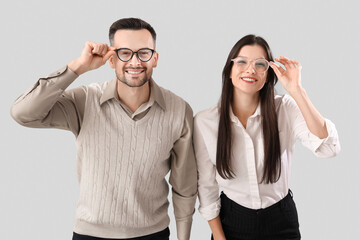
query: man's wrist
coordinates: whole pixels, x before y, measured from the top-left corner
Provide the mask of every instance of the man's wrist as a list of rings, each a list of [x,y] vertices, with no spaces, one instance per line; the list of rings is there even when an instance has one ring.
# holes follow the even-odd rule
[[[68,64],[68,68],[73,72],[79,76],[84,73],[86,72],[83,68],[81,64],[79,63],[78,59],[76,59],[72,61]]]

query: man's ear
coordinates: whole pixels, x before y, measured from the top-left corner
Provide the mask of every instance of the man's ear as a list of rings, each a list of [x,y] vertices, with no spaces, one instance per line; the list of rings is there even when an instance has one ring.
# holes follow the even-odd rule
[[[112,55],[108,60],[109,64],[111,68],[115,69],[115,64],[114,55]]]
[[[155,52],[153,58],[153,62],[154,60],[153,64],[153,68],[155,68],[157,65],[158,60],[159,56],[158,52]]]

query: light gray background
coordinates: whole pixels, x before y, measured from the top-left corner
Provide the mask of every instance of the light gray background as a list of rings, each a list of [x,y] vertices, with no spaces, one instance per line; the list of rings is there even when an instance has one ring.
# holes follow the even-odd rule
[[[221,72],[228,53],[236,41],[246,34],[253,33],[263,36],[269,43],[275,56],[284,55],[298,60],[303,64],[302,78],[304,87],[315,105],[323,115],[335,123],[341,140],[342,150],[339,156],[331,159],[318,159],[308,150],[297,143],[292,169],[291,186],[298,209],[303,239],[358,239],[360,234],[359,147],[359,86],[360,20],[358,16],[359,5],[358,1],[291,1],[287,0],[277,1],[208,1],[9,1],[0,9],[1,39],[1,74],[2,78],[1,107],[1,139],[0,194],[0,238],[5,240],[30,239],[71,239],[73,221],[78,192],[75,164],[76,149],[73,135],[69,132],[58,130],[43,130],[23,128],[10,118],[9,111],[14,100],[40,77],[48,74],[65,65],[80,54],[85,41],[107,42],[108,29],[112,22],[123,17],[140,17],[152,24],[158,34],[157,49],[160,55],[159,62],[153,76],[160,85],[171,90],[189,102],[195,113],[213,105],[219,100],[221,82]],[[71,87],[113,79],[113,70],[108,65],[80,77]],[[206,221],[196,211],[193,222],[192,239],[209,239],[210,231]],[[172,239],[176,239],[172,206],[170,210]],[[278,85],[278,92],[283,93],[283,89]]]

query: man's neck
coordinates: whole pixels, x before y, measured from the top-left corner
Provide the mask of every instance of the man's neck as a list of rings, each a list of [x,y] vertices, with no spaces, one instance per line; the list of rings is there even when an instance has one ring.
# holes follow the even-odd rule
[[[118,80],[117,81],[117,93],[119,98],[121,102],[127,106],[132,112],[134,112],[144,103],[148,101],[149,101],[150,95],[150,81],[144,84],[143,86],[139,87],[130,87]]]

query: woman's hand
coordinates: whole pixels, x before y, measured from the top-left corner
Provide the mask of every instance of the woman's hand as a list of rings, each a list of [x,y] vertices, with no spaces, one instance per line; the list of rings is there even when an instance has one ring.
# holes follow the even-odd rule
[[[270,65],[273,69],[279,80],[283,86],[293,98],[296,102],[302,114],[311,133],[312,133],[321,139],[325,139],[328,135],[325,120],[312,103],[307,95],[305,90],[301,87],[301,64],[295,60],[291,60],[285,57],[281,56],[280,59],[276,58],[274,59],[283,65],[284,65],[285,69],[278,65],[273,62],[270,63]]]
[[[223,231],[223,230],[220,218],[218,215],[217,217],[208,221],[210,227],[213,235],[214,240],[226,240],[225,235]]]
[[[277,64],[273,62],[270,62],[270,65],[274,71],[282,85],[290,94],[291,95],[296,92],[300,90],[301,90],[301,70],[302,66],[299,62],[295,60],[291,60],[285,57],[281,56],[280,58],[275,58],[275,60],[283,65],[284,65],[285,69]]]

